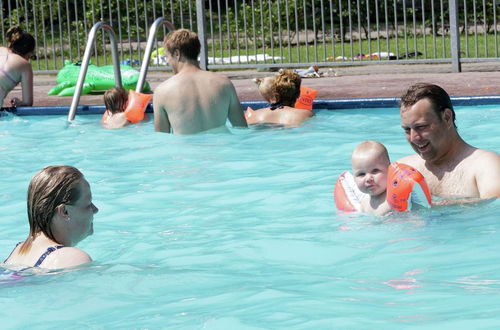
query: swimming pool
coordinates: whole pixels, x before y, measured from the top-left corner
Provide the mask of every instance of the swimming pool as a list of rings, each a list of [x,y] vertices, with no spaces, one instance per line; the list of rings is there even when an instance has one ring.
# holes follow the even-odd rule
[[[362,139],[376,139],[386,144],[393,161],[412,152],[403,135],[397,109],[321,111],[301,128],[290,130],[233,130],[233,134],[178,136],[154,133],[152,122],[114,131],[100,129],[100,115],[77,116],[75,123],[67,127],[65,116],[8,116],[0,119],[1,220],[0,255],[6,257],[16,242],[25,238],[28,228],[25,205],[28,182],[36,171],[49,164],[67,164],[79,167],[91,184],[95,203],[100,209],[94,220],[94,234],[78,245],[92,256],[95,261],[78,271],[13,279],[7,274],[0,275],[0,312],[3,328],[195,328],[219,329],[292,328],[376,328],[383,329],[416,326],[427,328],[484,328],[500,326],[500,268],[498,258],[500,247],[500,202],[496,202],[478,207],[455,207],[416,214],[379,218],[369,216],[337,215],[331,193],[337,175],[349,166],[349,156],[353,147]],[[474,108],[457,108],[457,124],[463,139],[476,146],[500,152],[500,138],[497,133],[500,120],[500,106],[478,106]]]

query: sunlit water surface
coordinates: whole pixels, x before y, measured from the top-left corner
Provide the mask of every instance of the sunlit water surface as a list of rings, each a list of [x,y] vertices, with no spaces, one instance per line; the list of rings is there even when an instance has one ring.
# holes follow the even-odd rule
[[[233,134],[178,136],[154,133],[152,122],[111,132],[100,128],[98,116],[81,116],[68,128],[64,116],[16,117],[11,115],[0,119],[0,230],[0,253],[4,259],[17,242],[27,236],[26,191],[31,175],[48,164],[68,164],[80,168],[91,184],[94,200],[100,211],[94,218],[94,234],[78,245],[93,257],[94,262],[76,270],[41,275],[34,271],[16,275],[6,269],[0,275],[0,314],[3,328],[180,328],[229,329],[284,328],[306,329],[327,328],[397,329],[416,326],[426,328],[492,328],[500,326],[500,202],[474,207],[457,207],[382,218],[354,215],[337,215],[331,192],[338,174],[350,166],[350,153],[355,145],[365,139],[376,139],[387,146],[393,160],[412,153],[400,127],[398,109],[365,110],[320,111],[317,116],[298,129],[233,130]],[[457,122],[461,135],[474,146],[500,151],[500,107],[489,106],[457,109]]]

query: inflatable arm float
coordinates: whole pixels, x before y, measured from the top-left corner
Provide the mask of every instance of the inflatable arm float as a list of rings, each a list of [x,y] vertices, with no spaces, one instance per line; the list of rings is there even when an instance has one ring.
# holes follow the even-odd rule
[[[430,191],[422,174],[414,168],[408,165],[395,162],[389,165],[387,179],[387,183],[386,200],[392,209],[399,212],[409,211],[412,207],[412,202],[427,207],[431,207],[432,203]],[[333,192],[335,204],[338,210],[346,212],[357,212],[361,211],[361,201],[364,194],[357,186],[351,173],[346,171],[342,173],[337,180]]]

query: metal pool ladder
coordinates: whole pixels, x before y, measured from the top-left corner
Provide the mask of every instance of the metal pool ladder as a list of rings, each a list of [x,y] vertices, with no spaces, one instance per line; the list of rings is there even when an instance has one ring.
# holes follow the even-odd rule
[[[154,45],[154,40],[158,29],[160,25],[165,25],[170,32],[175,30],[175,29],[172,23],[168,21],[163,17],[159,17],[154,21],[149,30],[149,34],[141,67],[139,78],[138,82],[136,86],[136,92],[142,92],[143,87],[148,70],[150,57],[152,52],[152,49]]]
[[[108,24],[102,21],[95,24],[90,31],[81,66],[71,105],[68,114],[67,120],[70,122],[74,120],[83,85],[86,75],[90,59],[93,44],[95,40],[98,30],[102,29],[108,32],[110,38],[113,64],[114,68],[115,82],[117,87],[122,87],[122,82],[120,69],[120,65],[118,57],[118,52],[115,34],[112,27]]]

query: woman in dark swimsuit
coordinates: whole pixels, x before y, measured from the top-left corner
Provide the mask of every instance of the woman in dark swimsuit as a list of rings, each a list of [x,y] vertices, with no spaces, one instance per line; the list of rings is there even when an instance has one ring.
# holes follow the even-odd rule
[[[28,216],[30,228],[30,233],[25,241],[18,243],[4,263],[8,266],[15,265],[25,267],[38,267],[50,269],[57,269],[75,266],[92,261],[89,255],[81,249],[75,247],[78,243],[93,233],[93,215],[99,211],[93,203],[89,184],[85,179],[80,171],[74,167],[61,165],[62,166],[49,166],[43,169],[32,178],[28,190]]]
[[[249,125],[258,124],[267,124],[285,127],[297,127],[304,121],[310,118],[315,114],[311,111],[294,107],[296,101],[300,94],[301,78],[298,74],[290,70],[283,70],[273,77],[268,77],[260,81],[259,91],[264,98],[270,103],[269,107],[261,109],[255,111],[251,110],[247,110],[245,117]]]
[[[7,29],[6,35],[8,47],[0,47],[0,107],[8,93],[20,82],[22,87],[22,100],[16,97],[12,98],[7,106],[31,106],[33,103],[33,74],[32,67],[29,61],[33,54],[35,47],[35,40],[31,34],[25,33],[18,25]]]

